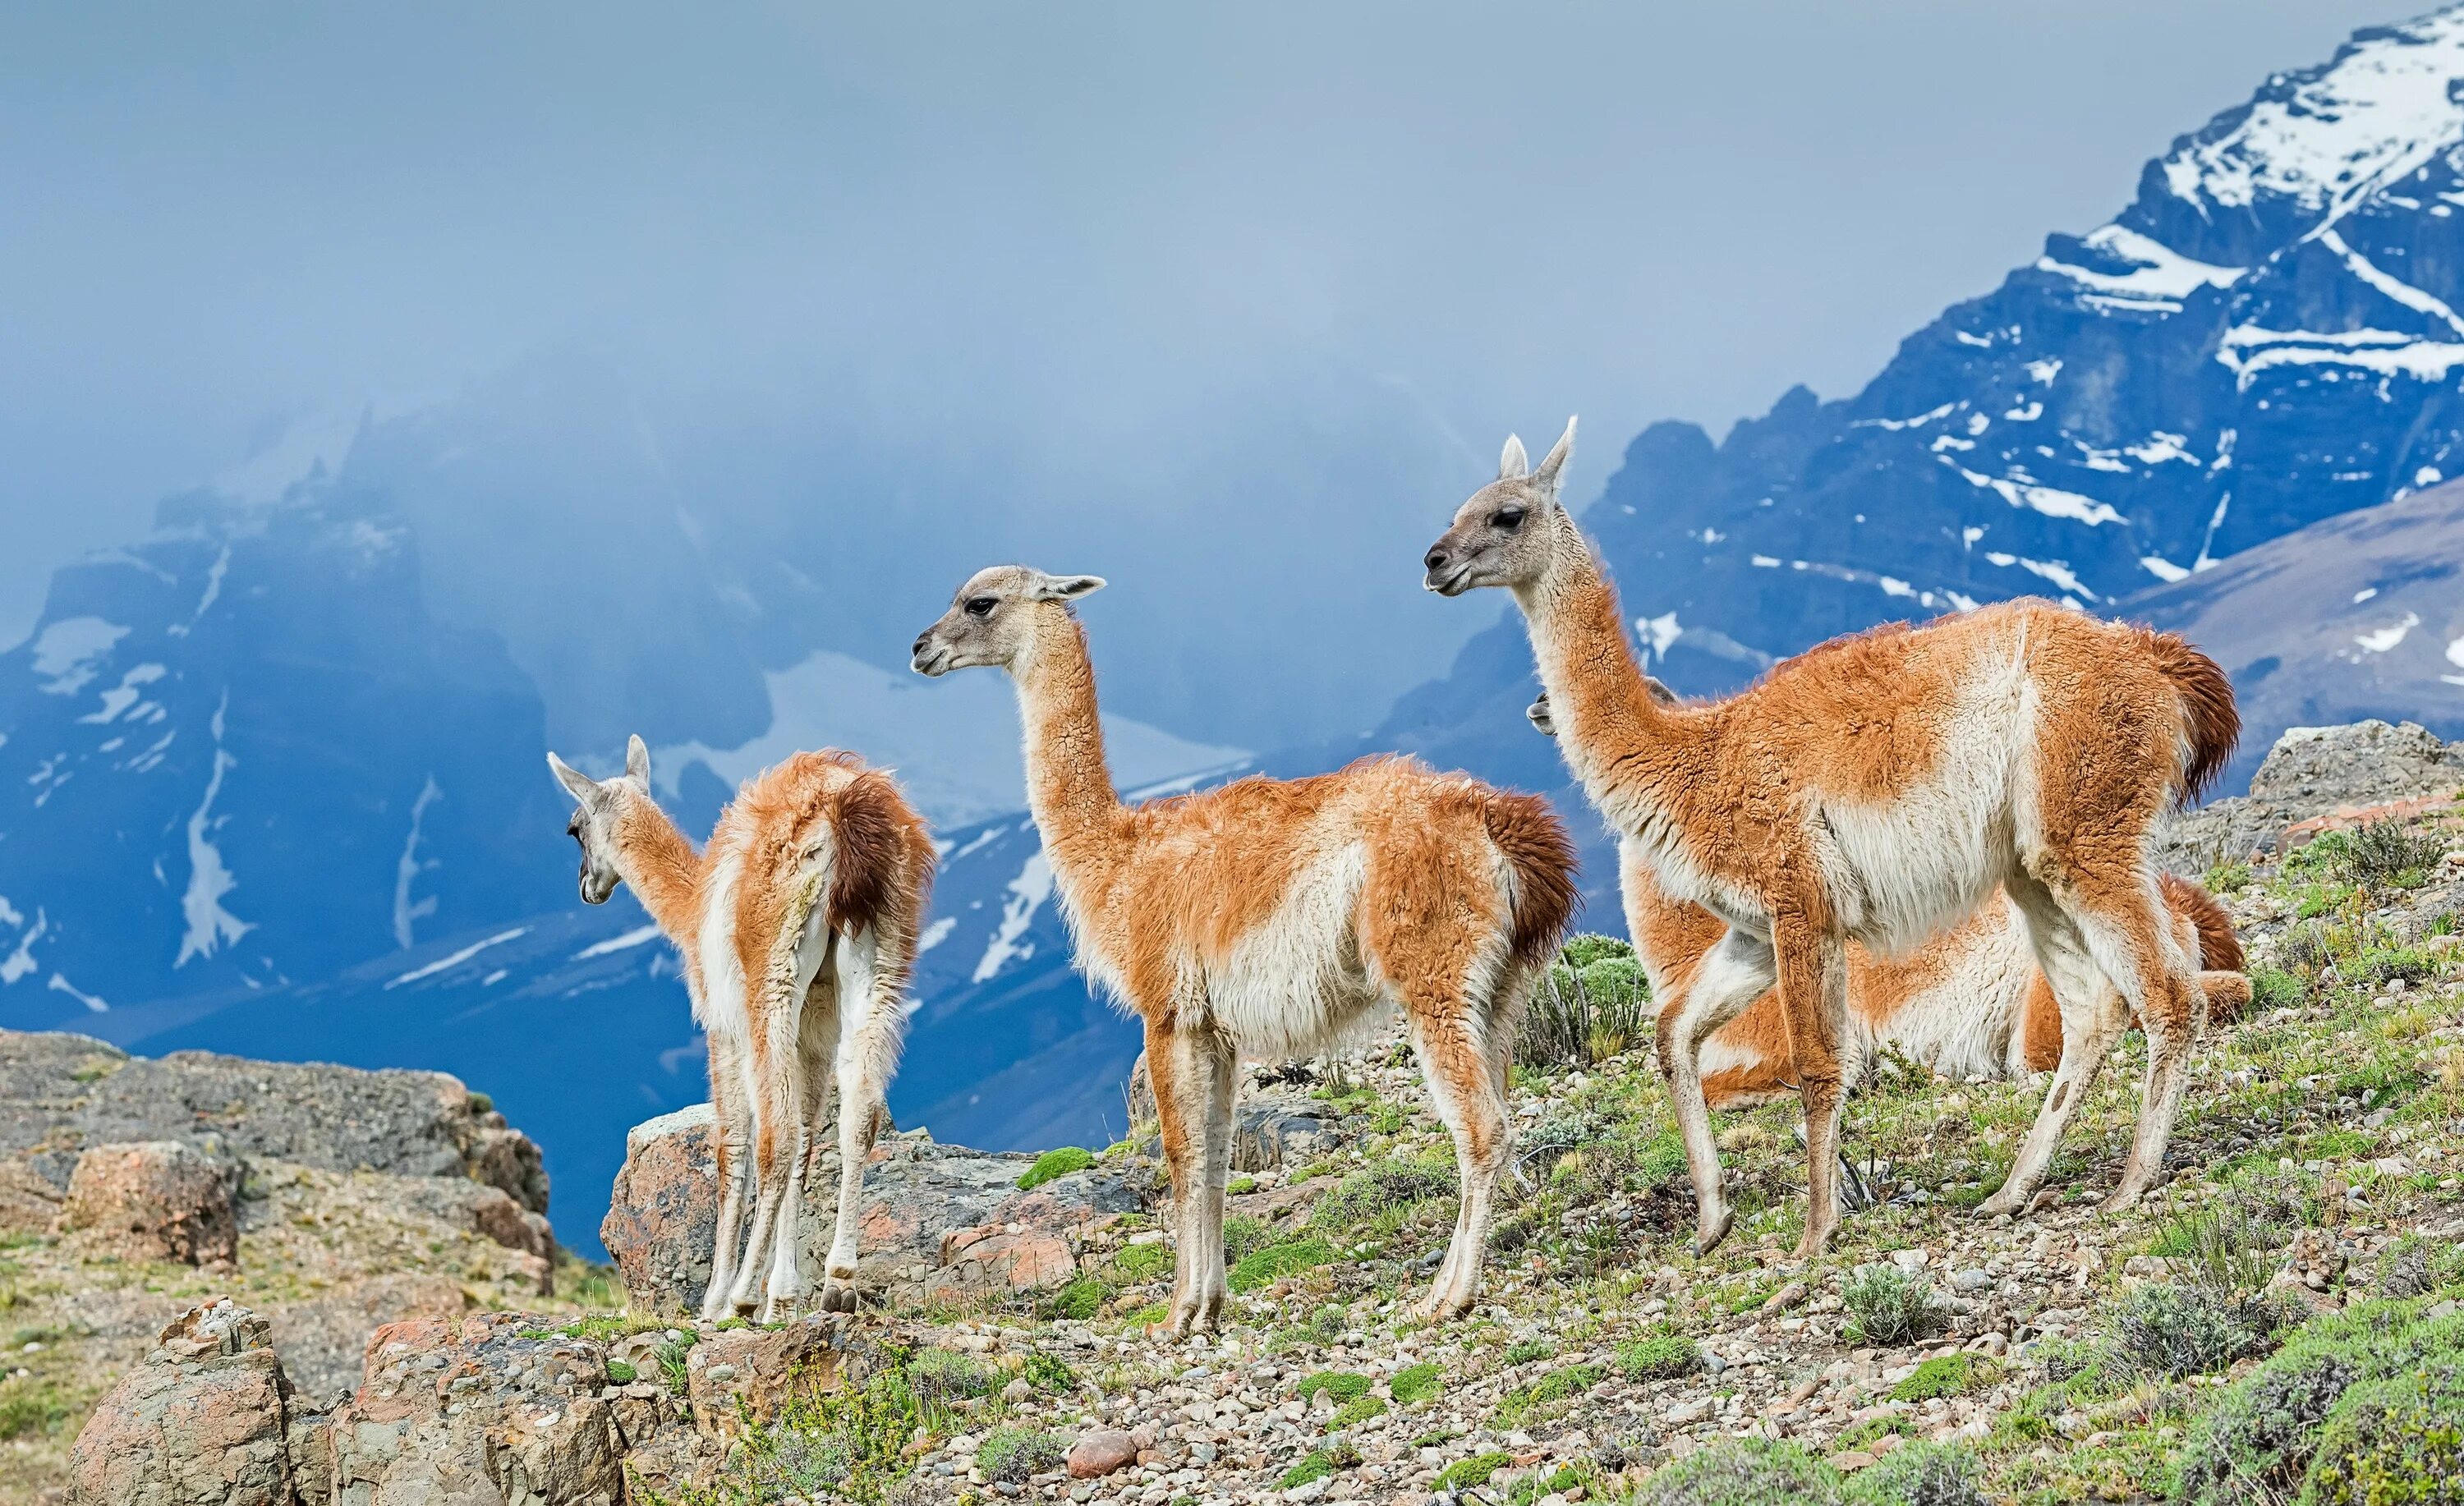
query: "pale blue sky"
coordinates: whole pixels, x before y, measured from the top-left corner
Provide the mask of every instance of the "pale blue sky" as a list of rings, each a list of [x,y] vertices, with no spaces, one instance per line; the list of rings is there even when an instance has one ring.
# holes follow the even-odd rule
[[[158,495],[226,469],[302,415],[449,395],[547,342],[583,337],[689,375],[797,359],[831,367],[915,426],[891,446],[996,430],[1134,474],[1170,467],[1143,450],[1210,433],[1210,409],[1290,368],[1336,369],[1402,396],[1469,458],[1583,411],[1594,489],[1635,428],[1667,415],[1724,425],[1803,380],[1829,396],[1856,386],[1917,324],[2034,253],[2046,229],[2087,229],[2127,201],[2141,162],[2278,69],[2321,61],[2351,27],[2405,11],[2348,0],[2080,0],[2060,6],[1815,0],[1580,5],[516,5],[18,6],[0,24],[0,644],[27,627],[52,563],[142,530]]]

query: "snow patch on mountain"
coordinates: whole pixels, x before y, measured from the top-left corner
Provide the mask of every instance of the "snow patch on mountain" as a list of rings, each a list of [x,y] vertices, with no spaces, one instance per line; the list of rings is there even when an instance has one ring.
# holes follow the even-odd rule
[[[1036,913],[1052,893],[1053,875],[1047,859],[1040,848],[1028,859],[1006,890],[1001,921],[971,975],[971,982],[982,983],[994,977],[1009,963],[1034,955],[1034,943],[1024,938]]]
[[[2363,31],[2325,65],[2275,79],[2246,109],[2179,144],[2158,166],[2167,188],[2206,216],[2219,209],[2248,208],[2263,196],[2283,196],[2334,220],[2372,186],[2403,178],[2464,136],[2464,113],[2449,85],[2464,69],[2464,13],[2450,9],[2405,25]]]
[[[183,967],[195,958],[211,956],[222,947],[233,944],[254,928],[225,909],[221,901],[238,885],[210,834],[221,824],[211,812],[227,775],[238,762],[222,747],[229,698],[226,690],[211,718],[210,731],[214,746],[210,775],[201,801],[187,822],[187,843],[191,874],[181,903],[187,926],[173,967]]]

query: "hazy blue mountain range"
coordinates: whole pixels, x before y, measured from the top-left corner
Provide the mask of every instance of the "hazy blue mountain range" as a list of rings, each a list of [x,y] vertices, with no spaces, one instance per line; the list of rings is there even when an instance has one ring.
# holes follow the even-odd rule
[[[689,829],[705,829],[735,780],[791,747],[839,741],[902,769],[946,844],[910,1045],[891,1103],[900,1122],[990,1147],[1100,1141],[1116,1128],[1135,1029],[1089,997],[1074,971],[1033,826],[1018,814],[1017,728],[1005,685],[989,670],[927,687],[896,666],[966,568],[1006,555],[1119,577],[1084,609],[1109,704],[1123,787],[1320,770],[1388,748],[1552,796],[1585,838],[1591,927],[1617,926],[1603,840],[1550,746],[1522,718],[1534,686],[1521,625],[1493,599],[1436,603],[1417,592],[1417,555],[1485,472],[1394,403],[1315,375],[1224,443],[1247,443],[1312,404],[1359,417],[1366,434],[1332,475],[1295,479],[1292,516],[1339,523],[1343,547],[1295,552],[1251,498],[1223,498],[1226,524],[1087,559],[1118,517],[1025,505],[1066,493],[1057,477],[1004,478],[999,444],[956,456],[929,482],[865,460],[846,415],[808,425],[809,403],[715,412],[561,351],[436,408],[353,424],[306,480],[173,500],[148,539],[60,569],[34,635],[0,657],[0,1024],[86,1030],[147,1053],[195,1045],[269,1057],[443,1067],[491,1094],[547,1147],[560,1233],[588,1249],[628,1124],[702,1097],[701,1060],[671,954],[630,900],[580,908],[546,747],[604,772],[628,730],[650,738],[657,780]],[[2387,714],[2464,734],[2463,497],[2438,483],[2463,469],[2464,9],[2361,35],[2322,67],[2281,76],[2150,162],[2128,207],[1915,333],[1865,390],[1829,404],[1799,388],[1720,440],[1680,423],[1576,452],[1588,513],[1655,670],[1687,692],[1720,692],[1832,633],[2032,592],[2186,630],[2234,673],[2251,724],[2243,774],[2284,725]],[[1392,595],[1396,627],[1461,648],[1434,680],[1410,655],[1289,654],[1330,589]],[[725,497],[802,486],[816,499],[810,522],[743,527]],[[1269,608],[1230,585],[1265,550],[1309,557]],[[1371,541],[1393,549],[1392,578],[1361,578]],[[957,496],[995,498],[988,521],[950,513]]]

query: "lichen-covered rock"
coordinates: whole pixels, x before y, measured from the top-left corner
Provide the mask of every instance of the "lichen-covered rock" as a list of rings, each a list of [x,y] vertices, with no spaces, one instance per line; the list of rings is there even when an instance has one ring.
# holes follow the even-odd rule
[[[1034,1158],[942,1146],[921,1130],[884,1137],[868,1170],[859,1226],[859,1284],[898,1297],[1002,1290],[1067,1278],[1079,1235],[1109,1217],[1146,1207],[1145,1180],[1122,1168],[1100,1165],[1022,1193],[1016,1185]],[[645,1123],[633,1129],[601,1233],[636,1311],[675,1317],[696,1310],[709,1276],[716,1200],[712,1112],[702,1105]],[[806,1188],[802,1225],[808,1247],[834,1220],[838,1183],[833,1153]]]
[[[236,1258],[238,1231],[231,1186],[233,1169],[175,1140],[136,1144],[100,1146],[87,1151],[77,1161],[57,1220],[60,1232],[77,1233],[92,1250],[126,1259],[173,1261],[204,1266]]]
[[[55,1226],[64,1193],[20,1158],[0,1158],[0,1233],[46,1233]]]
[[[2372,720],[2336,727],[2290,729],[2281,735],[2252,780],[2249,795],[2216,801],[2168,819],[2159,832],[2158,860],[2173,871],[2195,878],[2214,863],[2296,845],[2319,830],[2365,818],[2371,812],[2389,817],[2423,808],[2424,797],[2452,797],[2464,780],[2464,739],[2450,744],[2418,725]]]
[[[771,1329],[733,1329],[712,1335],[693,1346],[687,1358],[689,1395],[696,1427],[711,1437],[734,1437],[749,1422],[769,1422],[797,1388],[828,1387],[837,1382],[844,1354],[845,1322],[815,1314]]]
[[[291,1390],[261,1318],[225,1299],[189,1309],[162,1332],[156,1348],[98,1403],[74,1447],[70,1498],[78,1506],[291,1506],[297,1480],[290,1461]]]
[[[370,1337],[362,1386],[331,1418],[332,1485],[338,1498],[359,1506],[565,1506],[569,1503],[613,1506],[623,1492],[623,1445],[607,1398],[604,1349],[594,1342],[543,1331],[519,1314],[487,1314],[455,1320],[419,1320],[387,1325]]]
[[[0,1154],[19,1153],[55,1186],[65,1186],[80,1146],[173,1139],[246,1159],[265,1158],[343,1172],[363,1168],[407,1176],[439,1176],[476,1180],[500,1189],[532,1212],[547,1211],[549,1187],[539,1148],[454,1077],[434,1072],[259,1061],[201,1052],[180,1052],[156,1059],[132,1058],[102,1041],[71,1034],[0,1031],[0,1100],[13,1110],[0,1117]]]

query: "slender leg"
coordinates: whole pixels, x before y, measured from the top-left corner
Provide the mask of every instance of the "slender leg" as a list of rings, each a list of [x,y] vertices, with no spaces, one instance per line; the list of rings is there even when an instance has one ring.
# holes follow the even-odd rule
[[[1184,1226],[1192,1239],[1180,1256],[1183,1266],[1195,1265],[1192,1283],[1193,1327],[1212,1332],[1218,1325],[1228,1296],[1222,1213],[1230,1173],[1233,1106],[1238,1080],[1236,1053],[1228,1041],[1216,1034],[1184,1033],[1181,1038],[1191,1041],[1188,1063],[1195,1092],[1190,1096],[1204,1117],[1200,1151],[1200,1170],[1193,1207]]]
[[[836,1073],[840,1087],[837,1129],[840,1152],[840,1188],[835,1225],[825,1266],[822,1306],[825,1311],[854,1312],[862,1186],[879,1125],[886,1086],[897,1061],[906,1017],[895,976],[877,967],[879,944],[869,929],[848,939],[840,951],[839,993],[847,1003],[848,1020],[839,1038]]]
[[[726,1317],[745,1237],[748,1208],[746,1193],[752,1168],[750,1154],[752,1113],[742,1045],[714,1034],[708,1040],[715,1123],[716,1173],[719,1194],[711,1273],[698,1314],[703,1322],[715,1322]]]
[[[832,1087],[832,1064],[844,1015],[835,977],[825,967],[803,989],[795,1047],[797,1067],[793,1088],[796,1109],[794,1150],[787,1167],[765,1288],[762,1321],[772,1321],[800,1306],[808,1288],[804,1275],[803,1226],[804,1189],[820,1153],[820,1122]]]
[[[1193,1089],[1184,1033],[1150,1018],[1145,1037],[1150,1078],[1155,1096],[1159,1137],[1173,1190],[1171,1224],[1176,1254],[1175,1280],[1168,1328],[1173,1338],[1185,1336],[1196,1322],[1199,1256],[1196,1233],[1200,1222],[1191,1215],[1199,1201],[1202,1170],[1202,1131],[1194,1136],[1191,1119]]]
[[[2003,1186],[1975,1211],[1980,1217],[2020,1213],[2041,1185],[2060,1139],[2083,1101],[2126,1021],[2123,1003],[2094,962],[2075,924],[2040,884],[2013,878],[2007,885],[2024,921],[2038,963],[2053,989],[2059,1010],[2062,1051],[2044,1102]]]
[[[1771,985],[1777,971],[1771,942],[1732,927],[1661,1011],[1658,1026],[1660,1060],[1684,1148],[1698,1205],[1697,1251],[1708,1252],[1726,1235],[1733,1218],[1722,1191],[1722,1174],[1699,1066],[1703,1041]]]
[[[2189,1053],[2205,1005],[2189,964],[2162,924],[2163,911],[2153,884],[2146,884],[2138,908],[2080,917],[2091,953],[2140,1017],[2148,1041],[2148,1065],[2134,1145],[2117,1186],[2101,1205],[2108,1211],[2133,1206],[2161,1173],[2164,1155],[2187,1088]]]
[[[1454,1138],[1461,1185],[1458,1219],[1445,1256],[1419,1311],[1432,1320],[1459,1316],[1476,1299],[1498,1177],[1511,1155],[1511,1136],[1503,1089],[1503,1059],[1511,1053],[1511,1036],[1494,1028],[1502,1022],[1494,1008],[1467,1008],[1460,993],[1450,997],[1404,999],[1414,1047],[1435,1109]]]
[[[1800,921],[1784,921],[1775,927],[1773,941],[1777,979],[1806,1121],[1809,1166],[1809,1209],[1798,1255],[1806,1259],[1823,1254],[1837,1227],[1839,1214],[1837,1141],[1839,1118],[1844,1096],[1841,1050],[1846,1015],[1844,939],[1825,928]]]

